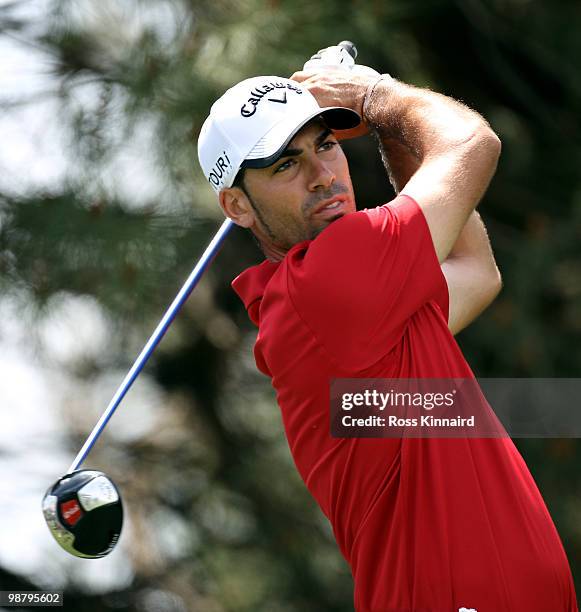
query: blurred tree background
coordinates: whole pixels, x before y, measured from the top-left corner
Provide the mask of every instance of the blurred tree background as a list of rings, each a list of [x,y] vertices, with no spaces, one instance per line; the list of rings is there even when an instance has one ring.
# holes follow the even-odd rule
[[[17,90],[4,84],[0,91],[0,286],[2,301],[26,328],[37,358],[69,381],[58,417],[65,432],[66,452],[74,455],[222,219],[214,197],[198,169],[194,142],[211,104],[229,85],[255,74],[291,75],[316,50],[347,38],[358,44],[359,61],[414,85],[428,87],[464,101],[486,117],[504,142],[500,168],[481,207],[506,284],[501,295],[481,319],[457,338],[477,376],[522,377],[580,377],[581,367],[581,59],[581,5],[571,0],[393,0],[389,2],[350,0],[236,0],[18,0],[0,3],[0,39],[20,54],[3,58],[2,69],[19,74],[21,58],[37,58],[34,84]],[[327,524],[294,472],[269,381],[255,372],[252,351],[255,331],[228,283],[246,267],[262,259],[250,236],[235,230],[131,392],[144,407],[122,407],[87,463],[108,473],[122,489],[129,527],[122,538],[124,579],[92,591],[75,571],[75,559],[62,576],[67,610],[338,612],[352,610],[352,582]],[[581,590],[581,446],[577,439],[517,441],[556,522]],[[372,139],[345,142],[360,208],[374,206],[392,197]],[[48,581],[0,565],[1,588],[52,588]],[[72,340],[54,334],[46,342],[46,325],[69,317],[77,321]],[[9,117],[17,117],[23,130],[36,121],[31,151],[19,145],[19,132],[5,127]],[[21,158],[18,174],[1,160]],[[101,333],[83,332],[85,316],[88,330],[101,320]],[[65,553],[55,545],[49,564]],[[97,573],[106,560],[89,563]],[[1,406],[3,421],[11,406]]]

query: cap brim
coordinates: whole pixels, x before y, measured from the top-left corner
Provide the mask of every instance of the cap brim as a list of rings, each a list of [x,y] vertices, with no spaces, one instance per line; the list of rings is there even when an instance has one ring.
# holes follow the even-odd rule
[[[265,157],[254,159],[246,159],[241,163],[240,168],[264,168],[270,166],[278,160],[292,139],[303,126],[316,117],[321,116],[329,128],[333,130],[343,130],[355,128],[361,123],[361,117],[357,112],[345,107],[326,107],[318,110],[305,118],[297,125],[293,128],[280,145],[275,152]],[[284,124],[273,129],[284,128]]]

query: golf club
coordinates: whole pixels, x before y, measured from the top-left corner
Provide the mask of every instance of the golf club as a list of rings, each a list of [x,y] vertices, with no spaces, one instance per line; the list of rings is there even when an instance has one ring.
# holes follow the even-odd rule
[[[231,219],[226,219],[214,237],[142,350],[69,468],[68,472],[48,489],[43,499],[43,513],[49,529],[56,540],[68,553],[85,558],[99,558],[109,553],[116,544],[121,531],[123,514],[120,494],[113,482],[104,473],[79,468],[102,433],[108,422],[194,288],[218,251],[233,225]]]
[[[219,249],[223,241],[233,225],[231,219],[226,219],[208,246],[197,264],[168,309],[119,387],[108,406],[90,434],[69,468],[68,474],[79,468],[101,434],[113,414],[171,324],[179,311],[188,298]]]
[[[118,489],[108,477],[101,472],[79,469],[128,391],[221,246],[233,225],[230,219],[226,218],[144,347],[72,463],[67,473],[49,487],[43,499],[43,513],[49,529],[56,540],[68,553],[85,558],[100,558],[111,552],[119,538],[122,526],[123,514],[121,499]],[[357,51],[354,44],[348,41],[344,41],[335,46],[320,50],[305,64],[304,69],[331,67],[354,68]]]

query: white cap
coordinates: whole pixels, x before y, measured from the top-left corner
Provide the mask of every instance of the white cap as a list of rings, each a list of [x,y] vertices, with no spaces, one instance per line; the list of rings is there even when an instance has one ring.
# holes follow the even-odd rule
[[[231,186],[241,167],[261,168],[272,165],[280,156],[292,138],[309,120],[321,115],[330,129],[349,129],[357,126],[362,121],[355,111],[342,107],[320,107],[312,94],[295,81],[278,76],[260,76],[244,80],[226,91],[211,107],[210,114],[202,126],[198,142],[198,156],[204,174],[216,192]]]

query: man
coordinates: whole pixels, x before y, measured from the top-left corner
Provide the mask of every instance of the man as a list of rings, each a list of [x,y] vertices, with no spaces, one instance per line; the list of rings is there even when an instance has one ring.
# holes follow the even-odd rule
[[[297,73],[289,80],[277,77],[258,77],[238,83],[215,103],[202,129],[198,146],[201,165],[226,215],[241,227],[249,228],[260,243],[267,261],[244,272],[232,283],[259,329],[254,352],[258,368],[272,379],[291,452],[301,476],[332,525],[340,549],[351,567],[355,583],[355,608],[361,612],[456,612],[469,609],[479,612],[573,612],[577,607],[571,575],[562,545],[535,483],[510,439],[382,439],[332,438],[329,429],[329,381],[333,378],[469,378],[473,376],[452,335],[470,323],[499,292],[500,280],[483,224],[475,211],[494,173],[500,151],[500,141],[481,116],[452,99],[392,80],[325,70],[320,73]],[[398,197],[382,207],[357,212],[347,162],[333,130],[351,130],[349,134],[374,130]]]

